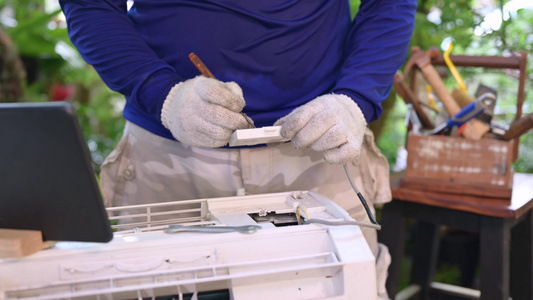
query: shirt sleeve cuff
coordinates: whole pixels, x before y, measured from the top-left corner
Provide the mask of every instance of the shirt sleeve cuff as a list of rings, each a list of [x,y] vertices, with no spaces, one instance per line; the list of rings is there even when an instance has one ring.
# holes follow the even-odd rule
[[[161,69],[147,76],[134,95],[130,101],[136,102],[141,108],[150,114],[159,119],[164,101],[167,95],[173,86],[184,80],[171,69],[165,68],[166,69]]]
[[[343,94],[348,96],[356,102],[361,110],[366,120],[367,124],[378,119],[382,112],[382,109],[380,105],[377,106],[373,103],[361,97],[356,93],[354,93],[348,90],[334,90],[333,92],[337,94]]]

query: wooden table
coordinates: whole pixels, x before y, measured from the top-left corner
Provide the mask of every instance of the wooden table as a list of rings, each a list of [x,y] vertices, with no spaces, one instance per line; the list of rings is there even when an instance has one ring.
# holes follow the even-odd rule
[[[533,225],[531,209],[533,205],[533,174],[517,174],[513,178],[513,190],[511,199],[495,199],[454,194],[437,193],[399,187],[400,176],[392,176],[392,189],[393,201],[384,206],[382,216],[382,229],[379,233],[379,241],[388,246],[392,257],[387,287],[390,297],[396,296],[399,280],[401,263],[404,252],[408,219],[415,219],[421,230],[418,242],[414,245],[410,283],[418,288],[418,299],[492,299],[507,300],[512,296],[514,300],[533,300],[533,250],[532,243]],[[480,295],[463,289],[450,289],[433,282],[439,247],[441,225],[480,234]]]

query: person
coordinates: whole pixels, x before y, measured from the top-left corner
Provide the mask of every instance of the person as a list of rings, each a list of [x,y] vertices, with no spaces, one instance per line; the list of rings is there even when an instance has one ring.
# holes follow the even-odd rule
[[[357,220],[368,219],[340,165],[346,165],[354,176],[356,184],[370,204],[388,202],[390,198],[387,161],[376,146],[367,125],[382,115],[381,103],[390,93],[394,75],[406,59],[415,19],[416,1],[378,0],[361,1],[357,14],[352,21],[349,0],[199,1],[182,0],[164,1],[135,0],[132,4],[122,0],[59,0],[67,21],[70,38],[86,62],[93,66],[110,88],[123,94],[127,100],[123,112],[126,122],[123,138],[102,166],[101,181],[106,205],[113,206],[236,195],[238,191],[254,194],[300,190],[315,191],[335,201]],[[279,125],[283,136],[292,140],[288,143],[231,148],[227,146],[231,134],[238,129],[250,128]],[[388,255],[386,248],[378,245],[375,230],[363,228],[364,235],[376,257],[380,295],[385,298],[384,284]],[[214,78],[203,77],[188,56],[195,52],[214,74]]]

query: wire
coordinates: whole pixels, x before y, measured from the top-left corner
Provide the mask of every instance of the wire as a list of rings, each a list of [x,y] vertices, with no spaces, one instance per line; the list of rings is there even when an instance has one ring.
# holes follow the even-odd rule
[[[300,216],[300,209],[301,209],[305,212],[306,216],[306,219],[309,220],[311,219],[306,207],[305,206],[300,204],[296,208],[296,216],[298,225],[300,225],[302,224]]]
[[[381,225],[377,224],[373,224],[368,222],[350,221],[329,221],[321,219],[308,219],[303,222],[303,224],[315,223],[322,224],[330,226],[352,225],[355,225],[365,227],[373,228],[379,230],[381,229]]]
[[[366,201],[361,193],[353,181],[346,164],[342,164],[350,184],[356,193],[366,212],[372,224],[378,225],[380,229],[382,227],[381,226],[375,219]]]
[[[298,225],[315,223],[320,224],[331,226],[354,225],[362,227],[367,227],[379,230],[382,228],[379,224],[373,224],[368,222],[352,221],[342,220],[344,221],[330,221],[322,219],[311,219],[310,215],[307,210],[307,208],[301,204],[296,207],[296,216]],[[300,211],[301,209],[305,214],[305,218],[302,222]]]

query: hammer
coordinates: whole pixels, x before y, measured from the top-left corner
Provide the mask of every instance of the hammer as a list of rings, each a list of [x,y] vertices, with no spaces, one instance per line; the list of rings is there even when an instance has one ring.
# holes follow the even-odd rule
[[[520,137],[520,136],[528,131],[533,128],[533,113],[531,113],[512,123],[509,129],[505,132],[504,136],[504,140],[509,140]]]
[[[449,115],[453,116],[460,112],[461,108],[450,94],[439,75],[431,63],[430,55],[427,52],[419,50],[414,52],[406,65],[404,72],[404,77],[407,77],[411,69],[415,66],[419,68],[425,78],[433,88],[434,91],[439,98]],[[467,124],[463,134],[467,138],[478,140],[486,133],[490,130],[490,126],[476,119],[472,119]]]

